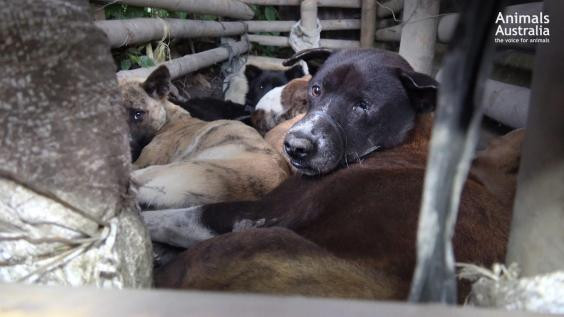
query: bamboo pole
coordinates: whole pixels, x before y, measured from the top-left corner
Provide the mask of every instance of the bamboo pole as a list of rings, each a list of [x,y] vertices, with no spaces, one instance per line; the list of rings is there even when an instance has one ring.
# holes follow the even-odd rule
[[[249,41],[257,43],[262,45],[271,46],[288,47],[290,46],[288,37],[280,36],[270,36],[249,34],[248,37]],[[335,48],[351,48],[360,47],[360,42],[358,41],[344,40],[320,39],[320,47]]]
[[[257,21],[235,22],[223,22],[192,20],[172,19],[134,18],[136,19],[95,21],[96,26],[106,33],[110,42],[112,48],[136,44],[139,44],[162,39],[166,34],[166,37],[175,38],[214,37],[238,35],[245,33],[245,22],[248,26],[248,32],[288,32],[297,21]],[[327,20],[321,21],[322,29],[327,30],[360,29],[360,20],[355,19],[349,20],[337,19],[339,20]]]
[[[254,16],[253,11],[245,4],[239,1],[231,0],[99,0],[97,1],[108,3],[120,3],[137,6],[159,8],[177,11],[184,11],[199,14],[207,14],[245,20],[251,20]]]
[[[383,3],[377,7],[377,16],[382,18],[391,16],[400,12],[403,7],[403,0],[390,0]],[[361,8],[361,0],[318,0],[317,4],[319,8],[320,7],[329,7],[352,8]],[[287,6],[296,6],[301,4],[302,0],[240,0],[247,4],[264,5]]]
[[[315,33],[317,26],[317,15],[318,11],[317,6],[317,0],[303,0],[300,5],[300,15],[301,19],[300,20],[301,26],[304,30],[306,34],[310,34]]]
[[[437,16],[439,12],[439,0],[405,0],[403,18],[404,24],[401,35],[399,54],[405,58],[416,71],[427,74],[431,74],[435,50],[435,46],[437,35]]]
[[[530,89],[523,87],[509,84],[489,79],[484,86],[484,95],[483,102],[485,115],[513,128],[525,128],[527,120],[527,114],[529,107]]]
[[[298,22],[296,21],[244,21],[248,26],[248,32],[252,33],[265,32],[290,32],[292,26]],[[320,21],[321,25],[323,31],[332,30],[351,30],[360,29],[361,20],[355,19],[337,19],[333,20],[324,20]]]
[[[372,47],[374,42],[374,38],[376,25],[376,0],[362,0],[361,17],[361,26],[360,45],[365,48]]]
[[[361,8],[361,0],[318,0],[318,7],[329,7],[352,8]],[[241,0],[241,2],[248,4],[276,6],[296,6],[300,5],[303,0]]]
[[[223,22],[194,20],[172,19],[137,18],[133,19],[96,21],[95,25],[106,33],[112,48],[149,42],[162,39],[163,37],[172,38],[216,37],[223,36],[239,35],[245,33],[245,27],[244,22]]]
[[[291,67],[283,66],[282,62],[283,64],[284,59],[280,59],[278,58],[261,56],[249,55],[247,58],[247,64],[250,64],[255,65],[263,69],[280,70],[286,70],[290,68]]]
[[[206,51],[189,55],[169,61],[163,64],[168,67],[173,79],[189,73],[225,60],[229,57],[229,50],[225,47],[219,47]],[[118,79],[137,77],[138,78],[146,78],[157,66],[137,69],[133,70],[121,71],[117,73]],[[249,47],[247,41],[239,41],[230,46],[236,56],[247,51]]]

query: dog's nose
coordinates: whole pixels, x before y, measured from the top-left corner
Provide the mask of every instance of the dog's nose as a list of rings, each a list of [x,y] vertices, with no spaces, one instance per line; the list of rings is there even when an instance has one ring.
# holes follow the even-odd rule
[[[303,159],[312,154],[314,149],[314,145],[312,141],[306,137],[300,136],[290,133],[286,137],[284,143],[284,149],[287,154],[290,158],[297,159]]]

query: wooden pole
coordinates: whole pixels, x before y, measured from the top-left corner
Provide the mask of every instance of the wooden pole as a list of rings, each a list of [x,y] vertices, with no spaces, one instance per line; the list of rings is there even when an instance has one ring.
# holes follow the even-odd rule
[[[391,16],[398,13],[402,10],[403,6],[403,0],[389,0],[377,6],[377,16],[381,18]],[[329,7],[352,8],[361,8],[361,0],[318,0],[317,4],[319,8],[320,7]],[[246,4],[263,5],[288,6],[296,6],[301,4],[302,0],[240,0]]]
[[[290,28],[298,22],[296,21],[248,21],[244,22],[248,25],[248,32],[252,33],[265,32],[288,32],[292,29]],[[337,19],[333,20],[324,20],[320,21],[322,30],[351,30],[360,29],[361,22],[357,19]]]
[[[300,17],[301,15],[300,23],[306,34],[315,34],[317,27],[317,14],[318,16],[317,0],[302,0],[300,7]]]
[[[245,26],[243,22],[227,22],[205,21],[194,20],[172,19],[138,18],[133,19],[115,20],[95,21],[96,26],[106,33],[112,48],[149,42],[162,39],[163,37],[170,38],[218,37],[223,36],[239,35],[245,33]]]
[[[159,8],[177,11],[184,11],[199,14],[206,14],[232,18],[246,20],[251,20],[254,16],[253,11],[245,4],[239,1],[227,0],[99,0],[97,1],[108,3],[121,3],[135,6]]]
[[[318,0],[318,6],[323,7],[329,7],[352,8],[361,8],[361,0]],[[239,0],[242,2],[248,4],[275,6],[296,6],[301,4],[303,0]]]
[[[528,119],[528,127],[524,142],[512,223],[508,249],[507,264],[518,263],[523,276],[530,276],[562,270],[564,261],[564,145],[563,138],[564,134],[564,108],[561,103],[564,98],[564,83],[561,79],[564,68],[564,42],[555,39],[564,38],[564,2],[557,0],[545,0],[543,11],[550,16],[551,43],[537,46],[536,61],[533,78],[531,101]]]
[[[248,37],[249,41],[257,43],[263,45],[270,46],[289,47],[290,45],[288,37],[280,36],[270,36],[249,34]],[[320,47],[335,48],[351,48],[360,47],[360,42],[358,41],[344,40],[320,39]]]
[[[404,25],[402,30],[399,53],[407,60],[416,71],[427,74],[431,74],[432,70],[436,39],[437,35],[437,16],[439,12],[439,0],[404,0],[404,6],[403,21]]]
[[[376,23],[376,0],[362,0],[361,17],[361,28],[360,43],[361,47],[367,48],[373,46],[375,33]]]
[[[167,66],[173,79],[222,61],[229,58],[229,50],[225,47],[220,47],[199,53],[189,55],[169,61],[163,64]],[[144,68],[117,72],[118,80],[129,77],[142,78],[146,78],[157,66]],[[247,51],[249,47],[247,41],[239,41],[230,46],[234,54],[238,55]]]

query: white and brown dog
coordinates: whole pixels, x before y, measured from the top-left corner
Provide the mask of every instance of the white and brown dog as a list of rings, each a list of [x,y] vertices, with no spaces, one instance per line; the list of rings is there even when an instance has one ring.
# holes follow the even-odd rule
[[[217,202],[257,199],[274,188],[288,176],[289,170],[283,157],[271,146],[266,142],[256,130],[237,121],[223,120],[208,122],[191,117],[188,112],[167,100],[170,83],[170,73],[164,65],[154,71],[145,81],[130,79],[123,80],[120,84],[124,99],[124,106],[128,109],[131,135],[132,152],[141,152],[134,164],[137,169],[132,174],[132,180],[138,184],[138,202],[143,206],[160,209],[186,207]],[[144,146],[141,151],[135,149]]]

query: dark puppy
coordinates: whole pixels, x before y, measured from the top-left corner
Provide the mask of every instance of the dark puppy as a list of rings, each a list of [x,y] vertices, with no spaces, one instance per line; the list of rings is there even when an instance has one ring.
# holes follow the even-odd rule
[[[242,121],[246,123],[250,123],[250,108],[246,107],[243,105],[229,101],[226,101],[213,98],[197,98],[182,102],[171,100],[172,102],[177,104],[189,112],[194,117],[205,121],[224,120],[235,120]]]
[[[303,77],[305,74],[301,65],[297,65],[285,71],[269,70],[265,70],[253,65],[247,65],[245,69],[245,76],[247,79],[249,89],[246,96],[246,105],[254,109],[254,108],[262,97],[268,92],[274,88],[284,85],[294,78]]]
[[[306,116],[289,130],[284,145],[292,165],[304,174],[310,175],[327,173],[342,165],[356,161],[376,149],[388,149],[399,145],[413,128],[416,114],[431,111],[435,102],[437,83],[430,77],[413,71],[409,64],[399,55],[388,51],[373,49],[341,50],[330,55],[322,67],[309,82],[308,91],[309,110]]]

